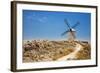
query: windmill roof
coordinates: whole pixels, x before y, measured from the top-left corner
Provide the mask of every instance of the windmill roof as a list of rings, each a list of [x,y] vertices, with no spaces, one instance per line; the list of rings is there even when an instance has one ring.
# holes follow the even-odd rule
[[[77,31],[74,29],[72,29],[72,31]]]

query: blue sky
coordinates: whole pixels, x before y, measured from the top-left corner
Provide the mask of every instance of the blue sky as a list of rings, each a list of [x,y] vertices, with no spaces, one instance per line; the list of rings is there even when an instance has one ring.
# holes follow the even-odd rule
[[[86,13],[72,12],[59,12],[43,11],[27,10],[23,10],[23,39],[25,40],[40,39],[56,40],[57,40],[67,39],[67,34],[63,36],[61,36],[62,33],[68,29],[67,25],[65,24],[64,19],[67,19],[70,25],[71,26],[72,26],[78,21],[81,23],[75,28],[76,32],[76,38],[80,40],[90,40],[91,26],[91,15],[90,13]]]

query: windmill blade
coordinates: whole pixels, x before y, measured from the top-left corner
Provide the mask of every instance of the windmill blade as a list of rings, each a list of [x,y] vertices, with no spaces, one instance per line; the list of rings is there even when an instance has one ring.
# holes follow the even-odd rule
[[[69,30],[66,31],[61,34],[62,36],[66,34],[68,31]]]
[[[81,23],[79,21],[71,28],[75,28]]]
[[[64,20],[67,25],[70,30],[71,28],[66,18],[65,20]]]

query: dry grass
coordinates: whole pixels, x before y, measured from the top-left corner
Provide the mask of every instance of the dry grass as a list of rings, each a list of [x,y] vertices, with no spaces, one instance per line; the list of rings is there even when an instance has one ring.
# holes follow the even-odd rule
[[[74,52],[76,44],[76,42],[72,42],[62,41],[51,41],[45,40],[39,41],[36,40],[32,41],[28,41],[24,43],[23,44],[23,61],[24,63],[29,62],[34,62],[49,61],[55,61],[60,58],[66,55],[68,55],[73,52]],[[91,54],[90,56],[91,52],[91,49],[89,44],[87,43],[86,42],[83,46],[82,42],[79,43],[82,44],[83,48],[79,51],[78,52],[77,54],[76,52],[76,60],[80,60],[89,59],[91,58]]]
[[[91,59],[91,48],[89,44],[85,44],[83,47],[83,49],[82,49],[76,54],[77,60],[82,60]]]
[[[61,57],[69,54],[74,51],[75,44],[71,43],[73,44],[66,42],[68,41],[30,41],[32,42],[27,41],[29,42],[24,43],[23,48],[23,62],[35,62],[39,61],[37,62],[42,61],[54,61]]]

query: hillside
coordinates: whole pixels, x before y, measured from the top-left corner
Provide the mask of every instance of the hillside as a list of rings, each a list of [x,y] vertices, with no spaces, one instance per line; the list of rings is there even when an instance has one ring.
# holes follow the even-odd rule
[[[78,44],[82,45],[83,49],[82,47],[75,55],[75,58],[71,59],[71,58],[65,60],[78,60],[83,59],[81,60],[86,59],[90,59],[90,50],[91,52],[90,48],[90,44],[89,46],[88,42],[80,42],[74,41],[76,42],[61,41],[55,41],[41,40],[32,40],[34,41],[29,41],[23,42],[23,62],[34,62],[49,61],[54,61],[58,60],[58,59],[68,55],[74,52],[75,52],[76,48],[77,43]]]

